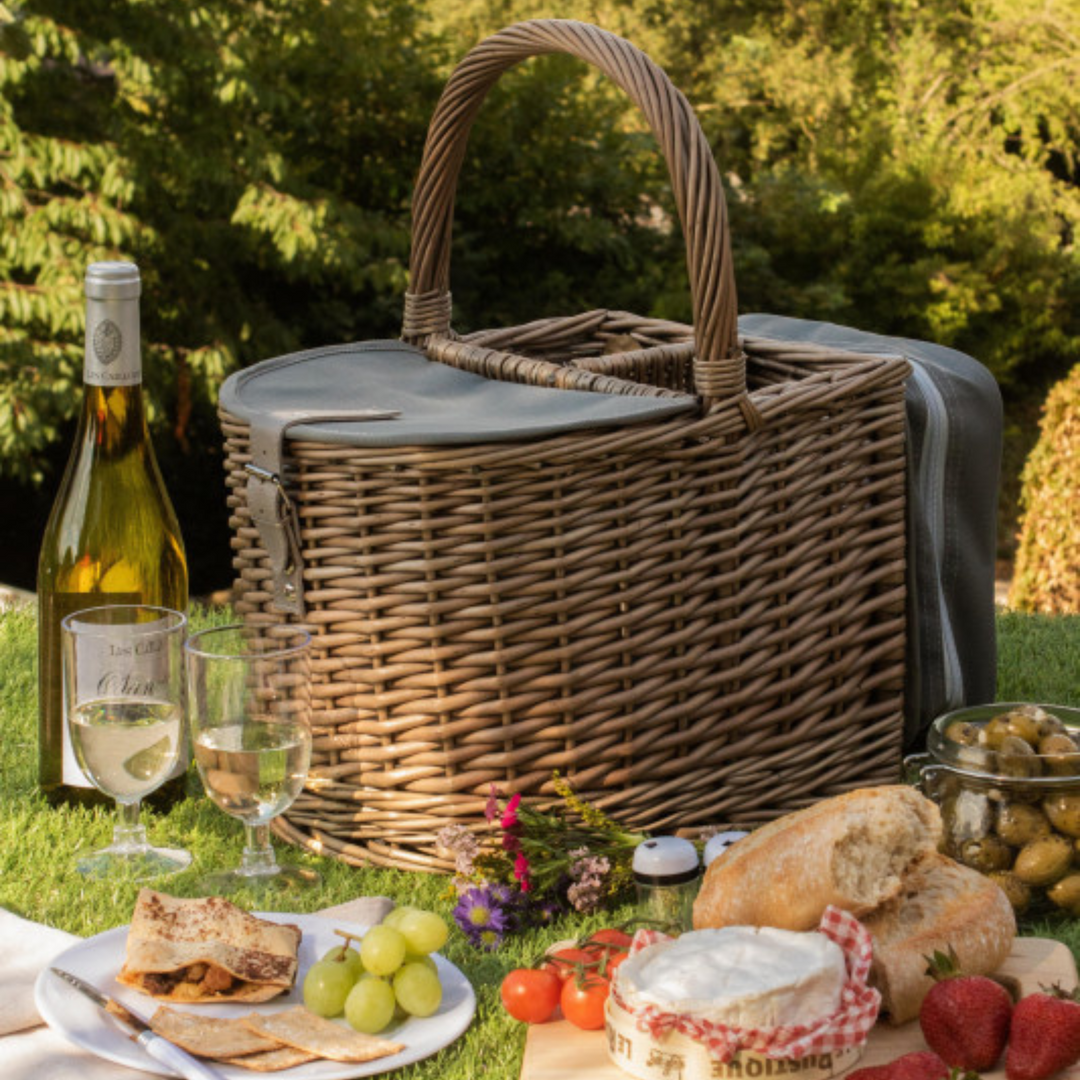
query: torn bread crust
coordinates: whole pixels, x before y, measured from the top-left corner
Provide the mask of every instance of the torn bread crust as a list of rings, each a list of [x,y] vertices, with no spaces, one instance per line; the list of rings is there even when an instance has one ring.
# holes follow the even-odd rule
[[[295,981],[300,931],[297,927],[256,918],[221,897],[179,899],[144,888],[139,895],[127,940],[125,962],[116,979],[159,1000],[193,1003],[231,1001],[264,1002],[289,989]]]
[[[992,975],[1010,954],[1017,930],[1014,912],[1005,894],[992,880],[936,851],[927,855],[906,875],[903,892],[861,920],[873,938],[873,960],[869,982],[881,992],[883,1012],[894,1026],[918,1017],[922,1002],[934,982],[927,969],[927,960],[935,952],[953,949],[965,975]]]
[[[827,906],[834,905],[860,918],[900,892],[907,869],[938,846],[942,828],[938,806],[914,789],[901,784],[854,790],[782,816],[730,846],[710,864],[694,905],[693,923],[695,930],[733,925],[770,926],[797,931],[814,930]]]

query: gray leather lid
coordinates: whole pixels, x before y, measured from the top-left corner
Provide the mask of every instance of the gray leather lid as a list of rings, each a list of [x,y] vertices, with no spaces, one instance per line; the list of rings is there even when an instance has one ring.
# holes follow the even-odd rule
[[[230,413],[252,425],[274,415],[349,409],[393,410],[401,415],[375,423],[339,421],[297,424],[288,429],[287,438],[362,446],[446,445],[527,439],[587,428],[612,426],[661,419],[697,409],[697,399],[690,395],[671,397],[630,396],[545,388],[492,380],[427,359],[419,349],[398,341],[373,341],[320,348],[263,361],[230,376],[221,387],[220,404]]]

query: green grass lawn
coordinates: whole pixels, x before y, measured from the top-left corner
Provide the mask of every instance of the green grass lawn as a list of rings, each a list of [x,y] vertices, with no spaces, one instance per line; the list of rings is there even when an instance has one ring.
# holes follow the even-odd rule
[[[50,809],[36,788],[36,626],[33,609],[24,606],[0,615],[0,905],[25,916],[85,936],[128,922],[138,887],[83,881],[72,867],[78,852],[105,843],[111,835],[112,817],[106,810]],[[526,1032],[502,1012],[497,989],[504,973],[540,952],[547,944],[630,914],[628,909],[606,915],[564,921],[526,940],[519,939],[490,954],[475,951],[455,929],[443,953],[472,981],[478,996],[477,1019],[463,1038],[428,1061],[399,1071],[401,1077],[461,1080],[477,1076],[479,1062],[488,1080],[517,1080]],[[999,617],[999,700],[1025,700],[1080,705],[1080,618],[1043,618],[1007,613]],[[203,872],[235,863],[242,840],[240,824],[218,811],[201,794],[197,778],[189,777],[189,797],[164,816],[146,815],[152,841],[183,844],[196,854],[194,867],[167,883],[174,895],[195,895],[195,883]],[[291,904],[291,910],[311,911],[366,895],[380,895],[437,910],[449,920],[453,902],[444,878],[389,870],[360,869],[286,849],[281,856],[316,867],[323,876],[323,886]],[[1080,931],[1076,922],[1030,923],[1023,932],[1060,938],[1080,955]]]

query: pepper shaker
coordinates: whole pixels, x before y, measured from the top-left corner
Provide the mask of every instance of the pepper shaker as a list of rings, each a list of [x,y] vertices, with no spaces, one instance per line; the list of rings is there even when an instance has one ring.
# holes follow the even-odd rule
[[[643,841],[635,850],[632,864],[636,888],[638,916],[656,924],[657,928],[676,933],[692,929],[692,908],[700,883],[700,867],[697,850],[689,840],[673,836],[661,836]]]
[[[712,861],[734,843],[748,835],[746,831],[736,830],[729,830],[715,834],[707,841],[704,851],[703,861],[706,868],[710,865]]]

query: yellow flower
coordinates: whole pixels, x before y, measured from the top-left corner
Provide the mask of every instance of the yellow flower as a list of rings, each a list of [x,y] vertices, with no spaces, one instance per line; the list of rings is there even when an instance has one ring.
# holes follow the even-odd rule
[[[621,827],[598,808],[581,799],[573,790],[567,780],[556,770],[552,775],[552,781],[556,792],[562,797],[568,808],[579,815],[588,825],[600,828],[611,828],[617,830]]]

